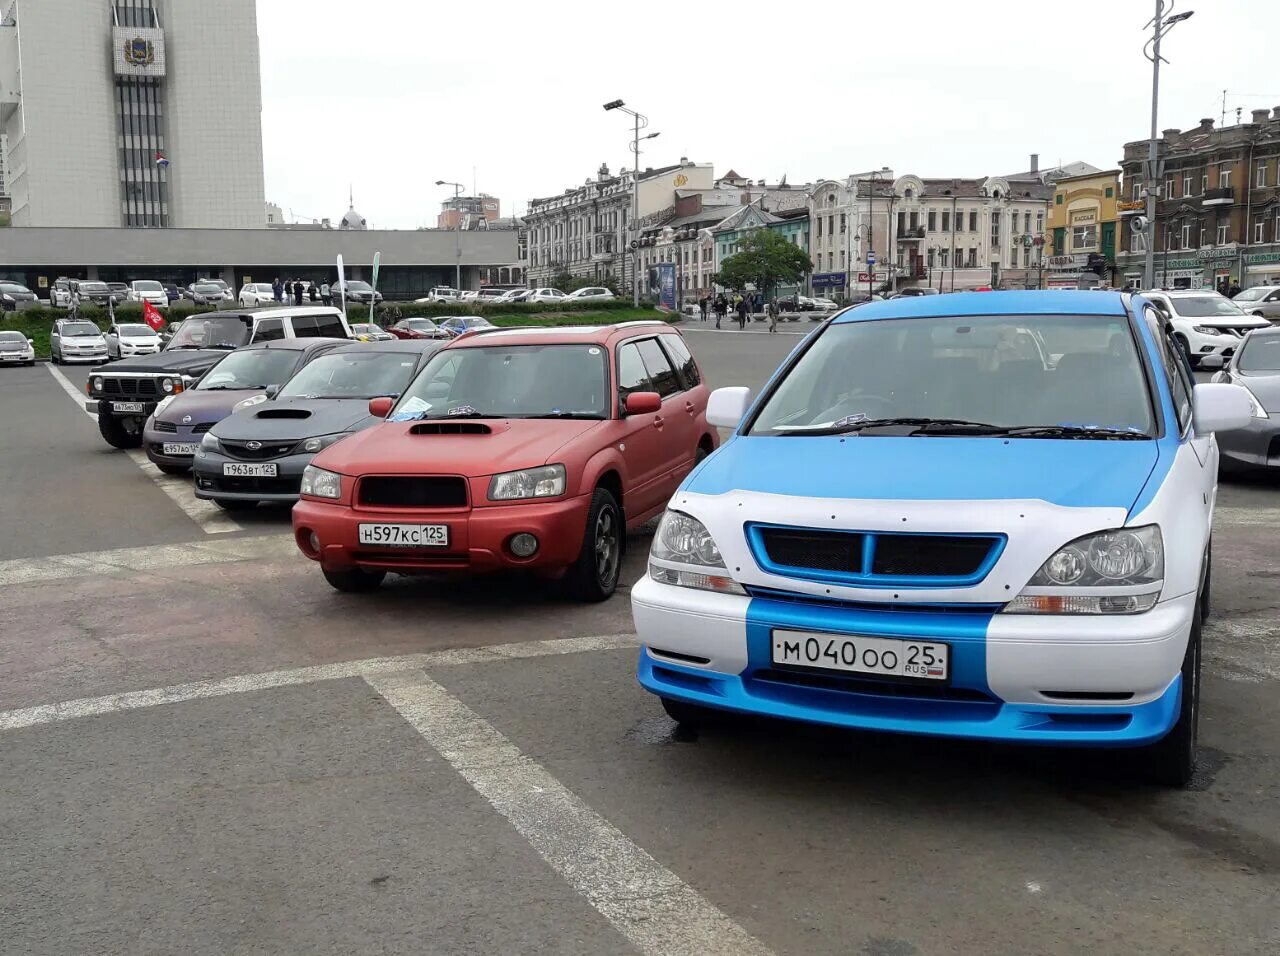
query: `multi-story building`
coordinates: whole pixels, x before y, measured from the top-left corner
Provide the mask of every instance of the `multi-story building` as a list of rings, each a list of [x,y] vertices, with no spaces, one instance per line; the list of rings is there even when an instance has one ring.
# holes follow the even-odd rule
[[[442,202],[437,221],[437,229],[478,228],[480,222],[492,221],[500,218],[500,200],[482,193],[475,196],[462,196],[452,197]]]
[[[639,233],[647,227],[657,225],[674,215],[677,189],[710,189],[713,185],[712,165],[694,163],[683,157],[678,164],[640,171],[637,183],[633,169],[611,174],[607,164],[600,167],[595,177],[556,196],[531,200],[524,218],[528,231],[529,254],[527,274],[529,285],[546,285],[562,273],[602,283],[612,282],[622,288],[630,288],[638,266]],[[633,186],[636,193],[636,216],[632,216]]]
[[[8,136],[14,226],[265,228],[259,54],[255,0],[223,0],[215,4],[175,0],[0,0],[0,130]]]
[[[807,207],[790,204],[777,212],[769,212],[767,200],[761,199],[741,207],[710,230],[714,244],[715,256],[714,269],[718,271],[725,260],[741,251],[742,241],[751,232],[761,228],[768,228],[800,248],[807,251],[809,244],[809,220]],[[799,284],[782,284],[773,290],[756,290],[783,299],[793,296],[802,291],[803,281]],[[717,285],[714,290],[721,291]]]
[[[1192,130],[1166,129],[1157,143],[1163,176],[1150,183],[1143,178],[1149,143],[1145,139],[1125,144],[1123,161],[1122,250],[1118,255],[1120,269],[1129,285],[1143,284],[1146,240],[1152,242],[1155,255],[1155,285],[1173,288],[1225,288],[1234,282],[1245,286],[1280,282],[1280,109],[1253,111],[1249,122],[1215,129],[1213,119],[1204,119]],[[1135,217],[1144,214],[1147,189],[1158,189],[1155,220],[1143,235],[1132,228]]]
[[[1120,169],[1115,169],[1082,175],[1061,177],[1053,183],[1053,200],[1050,206],[1044,248],[1045,287],[1053,288],[1077,288],[1081,282],[1120,285],[1116,265],[1120,194]],[[1103,272],[1090,272],[1091,257],[1101,257]],[[1100,260],[1093,258],[1092,263],[1097,266]]]

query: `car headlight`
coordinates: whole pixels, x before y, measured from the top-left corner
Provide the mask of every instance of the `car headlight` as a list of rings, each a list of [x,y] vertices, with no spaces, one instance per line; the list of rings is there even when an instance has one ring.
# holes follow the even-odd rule
[[[161,381],[161,387],[164,392],[169,393],[173,393],[175,390],[175,383],[173,379],[165,377]]]
[[[1043,564],[1020,594],[1003,609],[1007,613],[1091,614],[1131,614],[1149,610],[1158,600],[1163,583],[1164,567],[1162,536],[1157,525],[1133,528],[1122,528],[1081,537],[1059,549]]]
[[[701,521],[679,511],[668,510],[664,513],[653,539],[650,552],[649,573],[655,581],[672,585],[735,594],[745,594],[744,588],[728,575],[723,557],[712,536]]]
[[[206,432],[201,439],[200,448],[207,451],[221,451],[220,441],[210,432]]]
[[[1245,391],[1250,402],[1252,417],[1256,419],[1269,419],[1268,413],[1254,394],[1246,387],[1242,385],[1238,382],[1234,382]]]
[[[93,387],[94,391],[101,392],[103,388],[104,383],[102,377],[95,377],[93,380]]]
[[[268,400],[265,394],[259,394],[243,400],[237,403],[233,407],[233,412],[249,408],[267,402]]]
[[[172,402],[176,396],[171,395],[162,399],[157,405],[152,415],[157,419]]]
[[[341,475],[309,465],[304,469],[301,484],[301,494],[310,496],[333,499],[341,498]]]
[[[1193,326],[1193,330],[1199,334],[1211,336],[1220,336],[1228,334],[1224,329],[1204,326]]]
[[[317,437],[309,438],[301,442],[293,449],[292,454],[316,453],[330,446],[348,433],[340,433]]]
[[[491,480],[488,492],[488,500],[515,500],[558,496],[564,493],[566,485],[566,470],[562,463],[494,475]]]

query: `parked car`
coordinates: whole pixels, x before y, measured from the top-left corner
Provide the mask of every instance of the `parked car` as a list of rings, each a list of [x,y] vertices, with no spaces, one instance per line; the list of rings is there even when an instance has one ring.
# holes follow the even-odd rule
[[[293,502],[299,498],[303,475],[317,453],[351,434],[374,425],[381,420],[371,412],[371,401],[395,401],[427,359],[446,343],[418,340],[344,345],[314,359],[265,402],[240,409],[214,426],[204,437],[194,460],[195,495],[231,511],[251,508],[261,502]]]
[[[209,312],[184,318],[161,353],[122,361],[89,377],[86,409],[97,416],[101,436],[111,446],[124,449],[141,447],[144,424],[162,399],[190,388],[230,351],[258,342],[294,338],[329,338],[350,339],[350,331],[340,310],[317,305]]]
[[[817,308],[817,304],[814,298],[798,294],[795,298],[797,311],[815,311]]]
[[[143,426],[143,446],[148,458],[166,474],[182,474],[189,471],[204,434],[238,408],[250,407],[287,381],[312,359],[348,342],[344,339],[290,338],[250,345],[225,355],[190,388],[162,399]]]
[[[569,591],[582,600],[601,601],[615,592],[627,531],[658,515],[681,480],[717,445],[718,437],[705,418],[707,392],[696,364],[677,330],[658,321],[599,327],[503,330],[456,339],[433,356],[400,398],[371,401],[370,413],[388,420],[322,451],[302,476],[301,499],[293,511],[294,538],[335,589],[360,592],[378,586],[387,573],[451,572],[465,574],[523,568],[562,578]]]
[[[557,289],[551,288],[535,288],[529,292],[528,296],[523,301],[534,303],[563,303],[567,297],[564,293]]]
[[[106,310],[109,306],[122,304],[126,300],[127,292],[113,291],[107,283],[93,280],[71,280],[72,301],[73,305],[77,303],[81,306],[97,306]]]
[[[512,304],[522,302],[526,300],[533,290],[525,289],[517,289],[513,290],[509,290],[501,297],[494,301],[501,304]]]
[[[273,287],[270,283],[245,283],[241,288],[237,297],[240,306],[244,308],[256,307],[269,305],[275,302]]]
[[[427,296],[414,300],[418,304],[451,304],[458,303],[462,301],[461,293],[449,287],[434,287]]]
[[[35,364],[35,356],[34,341],[27,338],[22,332],[8,330],[0,330],[0,364],[22,364],[30,366]]]
[[[113,296],[117,297],[115,300],[117,304],[124,302],[129,301],[130,285],[123,282],[108,282],[107,285]]]
[[[1035,291],[928,297],[877,303],[843,313],[807,338],[755,402],[745,388],[718,389],[710,398],[708,420],[735,435],[678,489],[655,534],[646,574],[632,589],[633,616],[642,644],[638,677],[678,722],[694,725],[711,713],[750,713],[839,727],[1040,745],[1139,748],[1130,762],[1163,784],[1184,785],[1194,771],[1200,699],[1201,623],[1210,608],[1211,524],[1219,452],[1213,435],[1249,421],[1248,396],[1234,385],[1196,383],[1162,316],[1144,298],[1113,293]],[[1055,363],[1011,346],[1026,335],[1046,341]]]
[[[936,295],[940,294],[939,290],[926,286],[921,286],[917,287],[909,287],[899,290],[892,298],[897,298],[917,296]]]
[[[1160,290],[1143,293],[1169,320],[1175,329],[1175,337],[1187,353],[1193,367],[1197,367],[1205,355],[1216,354],[1225,358],[1230,357],[1239,346],[1244,335],[1256,328],[1265,328],[1269,323],[1264,319],[1246,313],[1233,301],[1214,291],[1177,291]]]
[[[49,302],[52,308],[69,308],[72,303],[72,280],[65,277],[58,277],[50,288]]]
[[[108,360],[107,345],[101,329],[95,323],[82,319],[69,318],[56,320],[51,331],[50,339],[51,359],[52,364],[88,363],[99,364]]]
[[[569,302],[594,301],[610,301],[616,298],[612,291],[603,287],[587,287],[576,290],[564,296],[564,301]]]
[[[1280,470],[1280,327],[1269,327],[1249,332],[1234,355],[1225,361],[1217,356],[1206,357],[1202,362],[1202,368],[1224,367],[1213,376],[1212,382],[1235,384],[1247,390],[1252,418],[1241,428],[1221,431],[1216,435],[1220,453],[1220,469],[1223,474]]]
[[[104,336],[106,342],[108,359],[117,359],[157,353],[161,351],[163,344],[158,333],[145,323],[112,323]]]
[[[5,311],[14,311],[39,307],[39,299],[30,289],[16,282],[0,281],[0,307]]]
[[[478,290],[465,290],[460,293],[460,301],[468,303],[474,303],[478,297]]]
[[[180,288],[176,285],[171,283],[164,283],[163,287],[169,300],[170,304],[181,299],[182,295]]]
[[[218,278],[203,278],[197,280],[197,283],[204,284],[215,285],[221,289],[224,301],[234,301],[234,294],[232,288],[225,280]]]
[[[421,317],[412,317],[395,322],[387,331],[391,336],[400,339],[441,339],[449,337],[448,333],[442,331],[432,320]]]
[[[1245,289],[1234,297],[1232,301],[1248,314],[1263,317],[1273,321],[1280,321],[1280,285],[1275,286],[1262,286]]]
[[[478,290],[475,299],[475,303],[481,305],[492,304],[502,300],[506,295],[508,290],[499,289],[497,288],[486,287]]]
[[[361,280],[347,280],[345,284],[346,296],[346,301],[351,304],[383,303],[383,294],[376,291],[368,283]],[[332,293],[336,301],[340,293],[338,284],[336,282],[332,288]]]
[[[129,284],[126,296],[126,301],[140,303],[145,301],[150,303],[157,308],[167,308],[169,304],[169,299],[164,287],[160,282],[152,280],[134,280]]]
[[[467,331],[495,328],[493,324],[481,316],[456,316],[446,318],[439,322],[439,329],[447,333],[449,337],[456,337]]]
[[[350,327],[353,335],[358,341],[389,341],[398,338],[374,323],[352,323]]]

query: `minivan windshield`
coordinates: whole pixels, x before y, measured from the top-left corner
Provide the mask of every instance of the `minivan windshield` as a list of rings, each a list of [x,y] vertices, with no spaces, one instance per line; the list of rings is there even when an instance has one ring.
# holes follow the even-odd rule
[[[1280,333],[1270,332],[1266,334],[1252,333],[1233,362],[1234,369],[1245,372],[1280,371]]]
[[[337,399],[367,399],[383,396],[398,396],[411,378],[419,356],[411,352],[353,351],[320,356],[303,369],[281,389],[278,398]]]
[[[1242,310],[1232,301],[1218,294],[1208,294],[1201,296],[1179,296],[1170,299],[1174,311],[1177,315],[1190,318],[1224,316],[1236,317],[1242,315]]]
[[[892,319],[836,323],[822,332],[768,398],[749,431],[755,435],[845,434],[944,435],[1006,434],[1018,437],[1056,437],[1143,438],[1152,434],[1153,412],[1143,369],[1130,327],[1123,317],[1084,315],[991,315],[921,319]]]
[[[412,383],[392,413],[397,420],[454,417],[607,419],[610,409],[604,349],[594,344],[500,346],[447,349],[436,354]]]
[[[236,317],[216,317],[194,316],[183,321],[180,327],[170,341],[168,349],[215,349],[219,348],[234,349],[246,344],[249,339],[250,330],[247,323]]]
[[[196,386],[197,390],[229,390],[262,389],[284,382],[292,372],[299,358],[299,352],[289,349],[255,348],[230,354],[210,370]]]

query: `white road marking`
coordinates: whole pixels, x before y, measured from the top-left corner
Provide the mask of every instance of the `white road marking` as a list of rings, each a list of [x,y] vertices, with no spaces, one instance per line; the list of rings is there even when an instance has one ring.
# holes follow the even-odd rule
[[[634,635],[622,634],[571,638],[367,659],[199,681],[165,687],[59,702],[0,712],[0,732],[88,717],[125,712],[192,700],[253,692],[279,687],[374,675],[425,667],[454,666],[521,658],[638,647],[638,640]],[[241,543],[264,539],[238,539]],[[202,546],[211,549],[214,544]]]
[[[206,533],[213,534],[242,531],[243,527],[232,519],[214,503],[195,498],[190,477],[164,475],[146,456],[143,451],[134,449],[126,452],[132,461],[159,486],[164,493]],[[96,423],[97,415],[86,408],[87,396],[79,391],[51,362],[45,365],[56,381],[86,415]]]
[[[535,761],[524,754],[499,731],[420,670],[390,674],[366,674],[365,678],[534,848],[536,852],[641,952],[662,956],[670,954],[744,956],[770,953],[766,947],[597,813]]]

